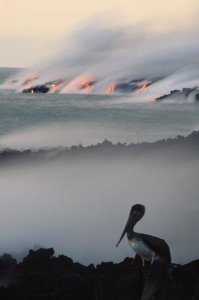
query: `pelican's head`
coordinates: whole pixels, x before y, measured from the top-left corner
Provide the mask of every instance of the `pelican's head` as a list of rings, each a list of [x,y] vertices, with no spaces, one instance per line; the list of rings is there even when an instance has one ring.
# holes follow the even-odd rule
[[[118,246],[121,241],[128,230],[131,229],[133,230],[133,228],[138,221],[144,216],[145,212],[145,206],[140,204],[137,204],[133,205],[130,211],[130,212],[126,225],[120,238],[116,246]]]
[[[130,211],[129,218],[132,218],[135,222],[136,220],[136,223],[144,216],[145,212],[145,206],[141,204],[137,204],[133,205]]]

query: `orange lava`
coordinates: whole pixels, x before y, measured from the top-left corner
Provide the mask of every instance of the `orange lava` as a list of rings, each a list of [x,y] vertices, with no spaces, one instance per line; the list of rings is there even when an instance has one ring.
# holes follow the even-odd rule
[[[26,86],[32,84],[32,82],[34,82],[37,78],[38,80],[38,76],[34,75],[30,78],[29,78],[23,82],[22,86]]]
[[[140,81],[142,82],[137,82],[136,85],[138,88],[137,93],[140,93],[144,92],[148,90],[148,86],[149,86],[153,83],[150,81]]]
[[[88,80],[86,80],[82,82],[82,87],[81,88],[83,92],[87,93],[91,93],[93,90],[92,81]]]
[[[68,81],[64,80],[63,81],[56,83],[54,83],[50,84],[50,93],[54,93],[58,92],[67,85]]]
[[[82,76],[74,79],[68,84],[68,89],[73,92],[77,92],[90,93],[93,91],[93,86],[94,82],[92,78],[89,76]]]
[[[109,84],[105,91],[106,94],[114,93],[116,90],[116,84],[117,83],[113,82]]]

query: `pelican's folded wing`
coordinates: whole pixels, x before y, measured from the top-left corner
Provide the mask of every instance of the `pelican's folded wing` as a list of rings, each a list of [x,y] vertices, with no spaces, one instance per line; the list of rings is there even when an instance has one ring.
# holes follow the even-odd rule
[[[169,247],[167,243],[162,239],[149,235],[145,234],[141,234],[143,240],[148,247],[149,247],[162,258],[166,260],[166,261],[170,263],[171,261],[171,256]]]

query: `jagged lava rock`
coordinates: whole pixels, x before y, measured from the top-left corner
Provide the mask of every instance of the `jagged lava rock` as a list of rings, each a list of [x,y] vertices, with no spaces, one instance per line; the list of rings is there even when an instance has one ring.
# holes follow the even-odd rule
[[[171,100],[186,100],[191,98],[192,99],[195,101],[199,101],[199,87],[195,87],[193,88],[183,88],[182,91],[178,90],[174,90],[172,91],[168,94],[166,94],[155,99],[156,101]]]
[[[48,249],[30,250],[28,256],[24,258],[22,262],[17,264],[15,260],[9,255],[4,256],[2,265],[0,259],[0,268],[5,271],[0,273],[0,299],[29,300],[40,300],[61,299],[74,300],[78,299],[97,300],[192,300],[198,300],[199,290],[199,260],[197,260],[185,265],[174,265],[148,264],[143,268],[139,258],[127,258],[120,263],[104,262],[96,266],[93,265],[85,266],[79,263],[74,263],[73,260],[63,255],[55,257],[53,248]],[[12,265],[12,274],[7,285],[1,284],[7,275],[6,271],[10,270]]]

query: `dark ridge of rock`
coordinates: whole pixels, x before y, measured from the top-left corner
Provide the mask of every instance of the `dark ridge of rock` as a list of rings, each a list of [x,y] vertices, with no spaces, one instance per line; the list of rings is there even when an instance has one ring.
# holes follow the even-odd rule
[[[32,266],[34,267],[38,265],[45,264],[46,262],[48,263],[51,258],[54,254],[54,249],[52,248],[46,249],[42,249],[42,248],[35,251],[33,250],[29,250],[29,252],[28,256],[23,259],[23,263],[19,265],[21,265],[26,268],[31,268]]]
[[[24,258],[23,262],[17,264],[15,260],[9,255],[3,255],[0,259],[0,299],[27,300],[77,300],[83,299],[92,300],[192,300],[198,300],[199,290],[199,260],[197,260],[185,265],[167,265],[155,264],[142,267],[139,258],[127,258],[120,263],[104,262],[96,266],[93,265],[85,266],[79,263],[75,263],[69,258],[63,255],[55,257],[53,248],[48,249],[30,250],[28,256]],[[10,269],[12,269],[12,274],[7,285],[2,284]]]
[[[186,100],[190,97],[188,96],[192,97],[193,100],[198,101],[199,101],[199,87],[195,87],[193,88],[183,88],[181,92],[181,90],[174,90],[170,92],[171,93],[159,97],[155,99],[156,101],[171,100]]]
[[[15,273],[17,265],[17,261],[11,255],[7,254],[3,254],[0,258],[0,287],[7,287],[10,283],[11,282],[15,280]]]
[[[175,138],[170,138],[161,140],[154,142],[145,142],[137,144],[130,144],[120,143],[114,144],[106,140],[103,142],[95,145],[85,146],[80,145],[70,147],[72,148],[59,147],[50,149],[26,150],[22,151],[18,150],[7,149],[0,151],[0,164],[15,163],[35,161],[43,162],[60,158],[65,160],[73,158],[91,158],[112,159],[120,159],[145,157],[156,158],[158,154],[159,159],[166,159],[178,161],[180,162],[191,159],[191,160],[196,159],[198,162],[199,144],[199,131],[193,131],[189,136],[178,136]]]

